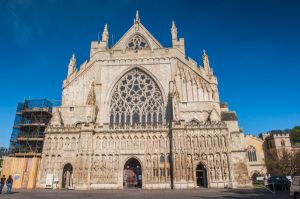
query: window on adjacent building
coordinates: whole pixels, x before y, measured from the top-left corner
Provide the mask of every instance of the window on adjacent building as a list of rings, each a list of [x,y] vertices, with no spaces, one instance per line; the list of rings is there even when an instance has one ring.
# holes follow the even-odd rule
[[[249,146],[248,149],[247,154],[248,152],[248,157],[249,161],[253,162],[251,161],[257,161],[256,150],[253,146]]]

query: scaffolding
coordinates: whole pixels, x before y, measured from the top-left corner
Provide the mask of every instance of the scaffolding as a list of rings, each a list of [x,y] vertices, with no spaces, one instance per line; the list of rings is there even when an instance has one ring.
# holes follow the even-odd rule
[[[44,132],[47,126],[50,121],[52,115],[52,111],[53,103],[46,99],[32,99],[30,100],[25,100],[22,103],[18,103],[17,108],[13,129],[10,141],[10,145],[9,152],[10,150],[10,155],[18,157],[40,157],[42,152],[43,143],[44,137]]]

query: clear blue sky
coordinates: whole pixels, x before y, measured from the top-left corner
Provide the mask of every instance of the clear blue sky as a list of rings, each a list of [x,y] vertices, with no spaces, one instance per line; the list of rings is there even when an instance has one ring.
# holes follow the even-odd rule
[[[121,37],[132,24],[137,9],[139,9],[141,21],[150,32],[165,46],[170,46],[171,42],[170,28],[172,19],[175,20],[180,37],[185,37],[186,54],[200,63],[202,49],[206,49],[210,58],[210,62],[218,78],[221,100],[229,103],[230,109],[235,110],[238,115],[240,126],[248,133],[258,134],[263,131],[290,128],[300,123],[300,1],[282,0],[214,0],[200,1],[127,0],[106,1],[92,0],[0,0],[0,64],[1,74],[0,83],[1,87],[0,98],[0,146],[8,146],[14,118],[17,102],[22,101],[24,97],[60,99],[62,82],[66,76],[69,59],[72,53],[76,53],[78,65],[88,58],[91,40],[97,40],[98,31],[102,32],[104,24],[108,23],[110,38],[114,35],[115,41]]]

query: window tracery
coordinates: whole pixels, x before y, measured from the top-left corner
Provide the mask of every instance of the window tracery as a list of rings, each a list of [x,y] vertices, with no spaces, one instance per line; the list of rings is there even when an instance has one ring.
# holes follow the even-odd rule
[[[144,124],[148,123],[155,124],[159,123],[163,123],[163,99],[162,94],[156,83],[152,79],[152,78],[145,73],[138,69],[133,69],[123,76],[116,85],[113,91],[110,107],[110,124],[118,124],[122,125],[129,124],[136,124],[140,123]]]
[[[249,146],[248,148],[248,152],[246,153],[248,153],[248,157],[249,161],[257,161],[256,150],[253,146]]]
[[[150,48],[148,43],[143,37],[138,34],[137,34],[133,36],[128,42],[126,46],[126,49],[136,50],[141,49],[148,49]]]

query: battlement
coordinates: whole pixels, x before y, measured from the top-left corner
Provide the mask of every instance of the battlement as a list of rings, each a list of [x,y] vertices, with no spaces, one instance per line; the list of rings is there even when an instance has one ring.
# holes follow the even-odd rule
[[[270,132],[262,133],[262,137],[264,140],[266,139],[270,139],[274,138],[272,139],[285,138],[289,138],[290,136],[289,132],[283,132],[285,131],[279,132],[280,131],[276,132]]]

